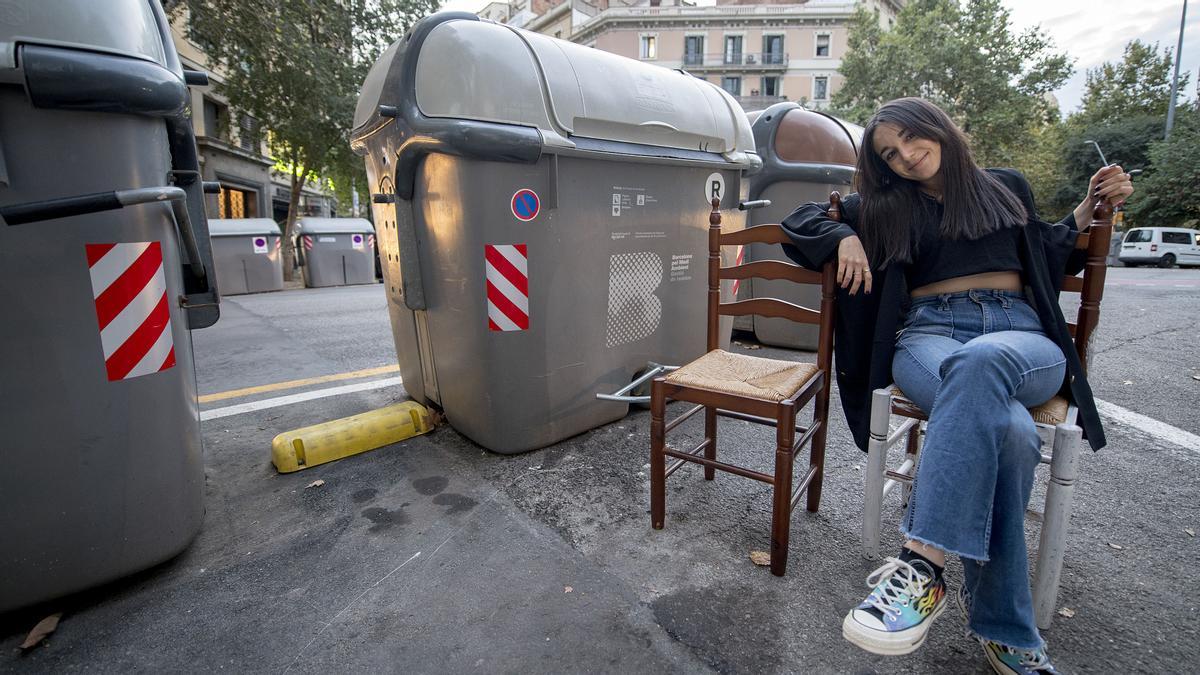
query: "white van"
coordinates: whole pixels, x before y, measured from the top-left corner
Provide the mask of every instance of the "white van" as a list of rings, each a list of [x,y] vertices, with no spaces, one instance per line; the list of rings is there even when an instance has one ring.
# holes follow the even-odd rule
[[[1178,264],[1182,266],[1191,265],[1200,266],[1200,231],[1182,228],[1148,227],[1131,229],[1126,234],[1123,240],[1118,259],[1127,266],[1135,267],[1144,264],[1153,264],[1164,269]]]

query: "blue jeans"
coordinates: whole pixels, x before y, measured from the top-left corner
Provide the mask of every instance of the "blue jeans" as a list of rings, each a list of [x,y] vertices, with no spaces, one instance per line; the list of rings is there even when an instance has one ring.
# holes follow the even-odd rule
[[[902,532],[907,537],[959,555],[963,561],[966,587],[971,596],[970,629],[980,636],[1019,649],[1034,649],[1043,645],[1034,620],[1024,528],[1025,513],[1040,455],[1040,441],[1028,408],[1045,402],[1058,392],[1065,376],[1065,358],[1060,348],[1043,333],[1039,318],[1020,292],[974,290],[915,299],[897,340],[892,377],[905,394],[930,416]]]

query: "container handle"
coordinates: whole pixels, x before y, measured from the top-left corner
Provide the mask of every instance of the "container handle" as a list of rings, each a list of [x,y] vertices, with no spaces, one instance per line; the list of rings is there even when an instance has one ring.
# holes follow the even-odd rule
[[[637,126],[642,127],[651,127],[670,131],[677,132],[680,130],[675,126],[666,122],[656,120],[644,121]]]
[[[626,403],[650,403],[651,396],[644,396],[630,395],[629,393],[655,377],[661,374],[677,370],[679,366],[670,366],[651,363],[643,374],[628,384],[612,394],[596,393],[596,399]]]
[[[190,268],[198,279],[203,280],[207,277],[205,267],[200,256],[194,231],[186,205],[186,192],[181,188],[170,186],[141,188],[94,193],[7,206],[0,208],[0,215],[10,226],[21,225],[41,221],[118,209],[134,205],[166,201],[170,201],[173,214],[191,264]]]
[[[771,200],[763,199],[740,202],[738,206],[739,210],[745,211],[757,208],[769,207],[772,204]]]

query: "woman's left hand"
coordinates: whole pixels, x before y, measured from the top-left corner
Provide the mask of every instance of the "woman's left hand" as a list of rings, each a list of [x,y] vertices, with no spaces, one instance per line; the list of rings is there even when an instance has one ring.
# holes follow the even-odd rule
[[[1133,192],[1133,188],[1130,174],[1126,173],[1121,166],[1114,164],[1102,168],[1090,178],[1087,195],[1075,210],[1075,220],[1080,230],[1086,229],[1091,224],[1092,212],[1098,198],[1105,199],[1114,209],[1123,205],[1128,197]]]
[[[1088,191],[1089,199],[1104,198],[1115,208],[1123,205],[1128,196],[1132,194],[1133,188],[1130,174],[1126,173],[1121,166],[1114,164],[1102,168],[1090,178]]]

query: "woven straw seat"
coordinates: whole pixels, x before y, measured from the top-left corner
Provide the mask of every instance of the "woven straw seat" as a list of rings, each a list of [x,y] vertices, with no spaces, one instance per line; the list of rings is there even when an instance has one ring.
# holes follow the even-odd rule
[[[1056,395],[1041,405],[1029,408],[1031,415],[1036,423],[1054,426],[1066,422],[1069,404],[1066,398]],[[896,386],[892,385],[891,390],[894,398],[900,403],[915,406],[907,396]]]
[[[671,383],[764,400],[778,402],[790,397],[820,371],[815,364],[783,361],[737,354],[717,349],[671,373],[665,380]]]

